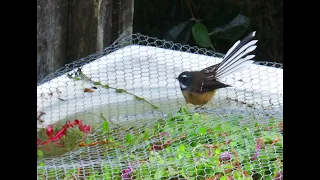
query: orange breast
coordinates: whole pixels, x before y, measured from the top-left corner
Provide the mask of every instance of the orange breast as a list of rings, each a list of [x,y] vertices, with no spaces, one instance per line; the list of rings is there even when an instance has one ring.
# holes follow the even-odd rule
[[[190,103],[194,105],[202,105],[207,103],[212,100],[212,99],[216,92],[216,90],[208,92],[207,92],[200,94],[195,93],[191,92],[184,91],[182,92],[185,99],[187,103]]]

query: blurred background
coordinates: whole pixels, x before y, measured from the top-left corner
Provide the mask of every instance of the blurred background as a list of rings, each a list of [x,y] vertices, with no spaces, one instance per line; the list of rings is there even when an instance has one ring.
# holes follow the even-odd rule
[[[121,36],[128,36],[134,33],[140,33],[145,35],[192,46],[197,46],[221,53],[225,53],[235,41],[242,38],[252,31],[257,31],[256,37],[259,41],[257,50],[255,52],[257,61],[278,62],[283,63],[283,0],[274,1],[272,0],[213,0],[37,0],[37,62],[38,82],[46,76],[66,64],[100,51],[111,44]]]

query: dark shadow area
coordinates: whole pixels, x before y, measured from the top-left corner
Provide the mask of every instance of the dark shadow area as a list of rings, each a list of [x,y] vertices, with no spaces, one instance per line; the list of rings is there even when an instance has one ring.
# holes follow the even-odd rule
[[[196,46],[225,53],[235,41],[242,38],[252,31],[257,31],[256,38],[259,40],[257,49],[255,53],[257,61],[265,61],[283,63],[283,1],[273,1],[269,0],[263,1],[246,0],[248,1],[230,0],[145,0],[135,0],[134,15],[133,32],[142,34],[183,44],[187,44],[191,46]]]

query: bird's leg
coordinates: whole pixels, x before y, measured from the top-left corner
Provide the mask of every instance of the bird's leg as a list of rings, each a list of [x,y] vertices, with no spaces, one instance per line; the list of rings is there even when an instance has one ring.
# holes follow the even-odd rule
[[[185,103],[185,106],[188,111],[189,111],[189,107],[190,109],[189,105],[188,107],[189,103]]]
[[[203,104],[199,106],[194,109],[195,110],[202,109],[202,107],[206,104]]]

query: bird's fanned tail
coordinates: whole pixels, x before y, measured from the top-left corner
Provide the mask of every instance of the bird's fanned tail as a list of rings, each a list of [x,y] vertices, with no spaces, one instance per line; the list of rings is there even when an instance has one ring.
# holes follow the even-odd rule
[[[259,41],[257,40],[252,40],[256,33],[255,31],[251,33],[248,36],[242,40],[238,40],[228,51],[224,57],[222,62],[218,64],[202,70],[207,72],[214,73],[214,77],[215,79],[219,79],[224,77],[241,69],[245,66],[254,62],[251,60],[256,56],[254,55],[246,55],[248,54],[255,50],[257,46],[255,44]]]

